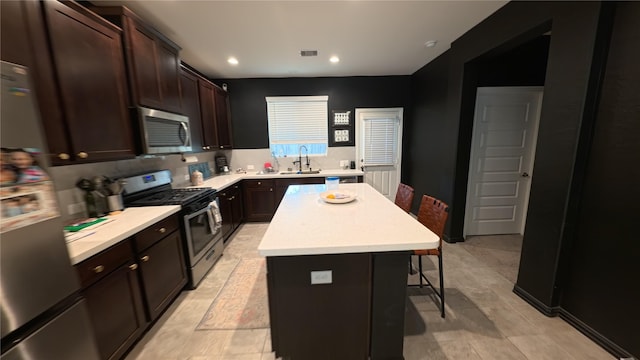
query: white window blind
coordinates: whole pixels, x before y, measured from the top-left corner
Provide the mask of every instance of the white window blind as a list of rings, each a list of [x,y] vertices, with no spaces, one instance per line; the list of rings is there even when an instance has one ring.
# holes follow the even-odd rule
[[[328,139],[328,113],[327,106],[328,96],[300,96],[298,97],[266,97],[269,128],[269,138],[271,151],[278,156],[289,156],[298,154],[300,146],[307,146],[310,155],[326,155]]]
[[[397,156],[398,148],[397,140],[399,123],[398,119],[392,118],[377,118],[373,119],[364,119],[364,145],[363,149],[364,155],[364,166],[374,166],[395,165],[397,161]]]

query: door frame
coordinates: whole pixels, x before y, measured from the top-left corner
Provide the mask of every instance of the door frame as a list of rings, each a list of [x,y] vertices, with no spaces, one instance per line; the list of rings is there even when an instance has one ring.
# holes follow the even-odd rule
[[[477,122],[476,110],[477,104],[477,99],[480,88],[490,88],[495,96],[504,93],[510,93],[521,90],[526,91],[538,91],[542,93],[542,97],[544,96],[544,86],[490,86],[485,87],[477,87],[474,108],[474,113],[471,134],[471,146],[469,158],[465,204],[465,212],[463,228],[463,238],[465,239],[469,236],[475,235],[468,235],[468,231],[471,217],[473,212],[469,207],[471,202],[469,201],[472,191],[472,177],[471,172],[472,166],[471,162],[474,161],[476,154],[476,148],[474,145],[478,139],[476,138]],[[535,166],[535,157],[540,119],[543,99],[541,98],[537,111],[537,116],[533,127],[533,131],[530,148],[531,164],[529,171],[530,178],[526,183],[523,196],[524,196],[523,202],[525,205],[522,210],[521,221],[519,232],[520,235],[524,235],[524,231],[526,223],[529,199],[532,180],[533,170]]]

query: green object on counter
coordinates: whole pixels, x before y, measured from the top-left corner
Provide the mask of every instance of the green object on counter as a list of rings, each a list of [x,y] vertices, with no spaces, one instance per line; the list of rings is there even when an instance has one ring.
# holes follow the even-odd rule
[[[99,218],[94,220],[67,226],[64,227],[64,230],[72,232],[75,232],[83,229],[101,222],[107,220],[107,219],[108,218],[104,217],[103,218]]]

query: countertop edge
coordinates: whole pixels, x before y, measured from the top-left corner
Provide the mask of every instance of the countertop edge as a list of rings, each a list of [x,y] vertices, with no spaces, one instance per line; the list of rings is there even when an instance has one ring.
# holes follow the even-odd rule
[[[109,239],[100,241],[89,238],[77,240],[66,244],[70,256],[71,264],[75,265],[113,246],[163,219],[180,211],[181,207],[177,204],[172,206],[163,206],[164,210],[146,219],[132,227],[128,227],[123,231],[117,231],[114,236],[108,235]],[[111,230],[109,226],[111,224],[107,224],[103,227],[96,229],[96,233],[107,232]],[[138,209],[143,209],[146,207],[139,207]],[[152,207],[157,210],[160,207]],[[122,214],[117,216],[122,216]],[[82,249],[79,248],[86,247]]]

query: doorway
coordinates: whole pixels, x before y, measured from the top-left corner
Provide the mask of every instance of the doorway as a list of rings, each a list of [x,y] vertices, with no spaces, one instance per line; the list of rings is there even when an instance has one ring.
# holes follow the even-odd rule
[[[543,87],[480,87],[477,91],[469,167],[464,236],[476,235],[523,234],[534,161],[536,139],[542,101]]]
[[[356,123],[356,157],[364,173],[364,181],[393,202],[400,179],[402,159],[402,144],[403,108],[368,108],[368,109],[355,109]]]

